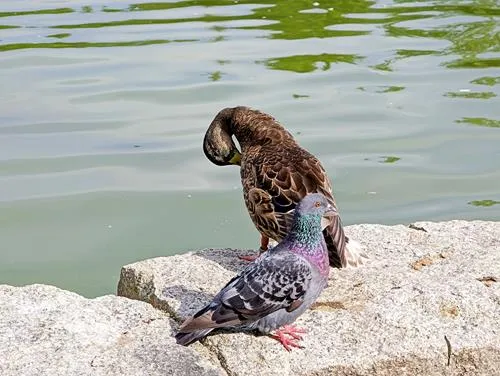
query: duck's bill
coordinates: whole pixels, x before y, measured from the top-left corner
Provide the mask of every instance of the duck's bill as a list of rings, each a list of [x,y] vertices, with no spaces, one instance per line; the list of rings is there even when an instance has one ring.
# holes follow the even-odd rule
[[[241,164],[241,155],[240,153],[235,151],[233,156],[232,157],[229,161],[230,164],[239,165]]]

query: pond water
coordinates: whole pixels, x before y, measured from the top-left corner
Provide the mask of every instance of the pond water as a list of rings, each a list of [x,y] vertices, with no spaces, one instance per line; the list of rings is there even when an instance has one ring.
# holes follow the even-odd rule
[[[90,296],[115,292],[120,266],[141,259],[208,247],[257,248],[259,239],[242,202],[238,168],[213,166],[204,156],[201,146],[204,133],[215,114],[225,106],[248,105],[272,114],[294,134],[300,143],[321,159],[331,178],[344,223],[406,224],[419,220],[475,219],[500,220],[500,9],[498,1],[484,0],[468,1],[342,0],[313,2],[296,0],[125,2],[124,1],[1,1],[0,14],[0,284],[49,283]]]

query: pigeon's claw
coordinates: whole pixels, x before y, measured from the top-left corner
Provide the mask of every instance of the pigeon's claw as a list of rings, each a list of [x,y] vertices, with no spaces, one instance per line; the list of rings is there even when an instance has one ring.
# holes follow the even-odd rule
[[[278,340],[283,346],[287,351],[291,351],[292,347],[299,348],[304,348],[297,342],[303,339],[301,335],[306,332],[304,329],[298,328],[292,325],[286,325],[280,329],[276,330],[275,334],[271,336],[274,339]]]
[[[308,331],[306,329],[300,328],[293,325],[286,325],[282,327],[284,328],[282,329],[286,332],[285,333],[297,340],[301,340],[303,339],[301,335],[299,334],[304,334]]]

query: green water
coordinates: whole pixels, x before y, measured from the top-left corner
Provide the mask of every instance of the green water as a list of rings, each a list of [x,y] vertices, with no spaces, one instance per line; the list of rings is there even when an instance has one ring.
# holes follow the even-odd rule
[[[273,114],[295,134],[298,141],[321,159],[332,179],[344,223],[408,223],[418,220],[476,219],[500,220],[500,3],[488,0],[464,1],[345,0],[327,1],[179,1],[141,3],[55,0],[51,1],[2,1],[0,12],[0,284],[49,283],[90,296],[114,292],[121,265],[142,259],[207,247],[257,247],[259,239],[242,203],[238,169],[211,165],[200,149],[204,131],[220,108],[246,104]]]

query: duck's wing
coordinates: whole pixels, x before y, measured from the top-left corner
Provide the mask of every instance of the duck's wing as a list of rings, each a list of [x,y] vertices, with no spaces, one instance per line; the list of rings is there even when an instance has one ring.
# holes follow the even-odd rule
[[[276,241],[281,241],[286,235],[292,223],[294,210],[299,201],[309,193],[322,193],[334,207],[337,207],[333,194],[331,183],[323,167],[318,159],[304,149],[297,146],[292,148],[278,147],[273,151],[269,149],[257,153],[249,161],[242,170],[242,179],[244,187],[246,204],[250,215],[259,232]],[[323,221],[323,232],[328,251],[331,266],[336,267],[357,266],[364,263],[367,257],[365,253],[357,243],[349,244],[349,240],[345,235],[340,216],[336,216]]]
[[[294,209],[300,200],[309,193],[317,192],[326,196],[331,204],[335,206],[330,183],[324,169],[316,158],[301,148],[296,147],[291,150],[264,150],[242,168],[242,178],[245,194],[245,199],[250,216],[260,232],[273,239],[279,241],[285,237],[292,222]]]

